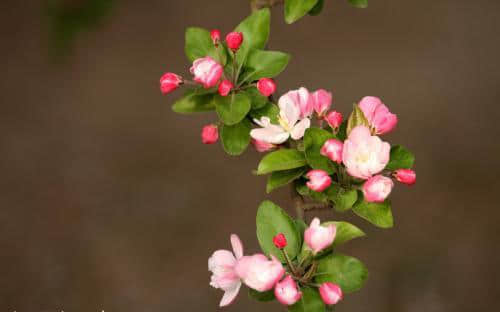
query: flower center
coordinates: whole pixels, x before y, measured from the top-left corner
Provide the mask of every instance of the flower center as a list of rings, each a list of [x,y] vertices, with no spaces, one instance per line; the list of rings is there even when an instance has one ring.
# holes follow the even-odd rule
[[[290,132],[291,130],[291,128],[288,122],[288,120],[287,120],[281,116],[280,116],[278,120],[280,125],[286,132]]]

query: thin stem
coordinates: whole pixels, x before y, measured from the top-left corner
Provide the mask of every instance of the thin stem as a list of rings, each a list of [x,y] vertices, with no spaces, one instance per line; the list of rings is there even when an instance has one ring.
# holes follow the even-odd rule
[[[284,0],[251,0],[250,3],[250,4],[252,11],[256,11],[265,7],[271,7],[275,6],[279,4],[283,4],[284,2]]]
[[[294,183],[291,183],[290,185],[291,195],[292,193],[292,198],[294,201],[296,212],[297,218],[300,220],[304,220],[304,211],[303,207],[304,201],[301,195],[296,191]]]
[[[293,274],[293,275],[297,275],[297,273],[296,269],[291,261],[291,260],[288,255],[284,249],[281,249],[282,252],[284,256],[288,266],[289,266]]]

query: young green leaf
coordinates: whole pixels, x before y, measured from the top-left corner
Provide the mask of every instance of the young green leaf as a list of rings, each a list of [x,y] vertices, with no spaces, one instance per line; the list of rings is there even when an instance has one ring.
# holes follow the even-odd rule
[[[264,292],[260,292],[251,288],[248,288],[248,292],[250,297],[254,299],[262,302],[266,302],[271,301],[275,299],[274,292],[273,290],[268,291]]]
[[[362,287],[368,276],[368,271],[362,262],[355,258],[338,253],[334,253],[320,259],[319,262],[316,274],[315,282],[318,283],[331,282],[339,285],[344,293],[350,293],[358,290]]]
[[[348,136],[352,130],[353,129],[358,126],[365,126],[369,127],[370,126],[368,121],[363,112],[356,103],[355,105],[354,103],[354,109],[350,116],[348,120],[347,126],[347,130],[346,131]]]
[[[413,167],[415,159],[414,155],[402,146],[400,145],[396,145],[391,147],[390,160],[385,169],[390,170],[405,169],[409,169]]]
[[[317,4],[318,0],[285,0],[285,21],[289,24],[293,23],[301,18],[307,14]]]
[[[241,77],[247,81],[252,81],[257,80],[261,78],[272,78],[280,74],[286,67],[290,59],[290,55],[282,52],[275,51],[255,50],[250,50],[246,63],[246,68],[245,72]]]
[[[235,156],[242,154],[246,149],[250,141],[250,137],[251,123],[246,119],[235,125],[230,126],[226,125],[221,125],[220,132],[221,142],[225,151],[230,155]]]
[[[223,47],[219,48],[219,52],[218,53],[215,47],[208,31],[204,29],[196,27],[191,27],[187,29],[185,35],[185,52],[188,59],[192,62],[197,59],[209,56],[216,60],[223,65],[225,65],[227,61],[227,56],[226,51]]]
[[[215,108],[213,101],[213,94],[200,94],[193,89],[187,91],[184,96],[179,99],[173,104],[172,109],[174,112],[184,114],[213,111]]]
[[[259,243],[263,252],[269,256],[272,255],[276,256],[280,261],[284,262],[285,258],[280,250],[276,248],[273,242],[273,237],[282,232],[286,236],[287,244],[285,250],[291,259],[295,259],[295,258],[300,250],[300,244],[299,235],[297,232],[294,221],[289,215],[278,206],[270,201],[263,201],[258,209],[256,220],[257,226],[257,235]]]
[[[318,15],[322,12],[324,5],[324,0],[318,0],[318,1],[314,7],[309,11],[309,15],[314,16]]]
[[[393,228],[393,218],[390,201],[387,200],[383,203],[374,203],[366,202],[364,199],[359,201],[354,205],[353,210],[357,215],[361,217],[380,228]]]
[[[250,98],[244,93],[233,93],[225,97],[218,95],[218,94],[214,96],[214,101],[217,113],[220,119],[227,125],[233,125],[238,123],[245,118],[245,117],[250,110],[251,106]]]
[[[296,303],[288,308],[289,312],[326,312],[326,307],[319,294],[317,289],[310,287],[301,287],[302,295],[300,300]]]
[[[356,238],[362,237],[366,235],[364,232],[354,225],[350,223],[346,222],[338,221],[340,222],[334,221],[330,222],[326,222],[321,225],[326,226],[330,224],[336,224],[336,234],[335,239],[333,243],[333,247],[335,247],[345,243],[346,242]]]
[[[355,7],[360,8],[367,8],[368,6],[368,0],[349,0],[349,3]]]
[[[353,189],[347,190],[337,184],[335,184],[327,190],[328,198],[334,203],[334,207],[336,211],[340,212],[344,212],[352,208],[352,206],[357,202],[358,196],[357,190]]]
[[[263,117],[269,117],[271,121],[271,123],[278,124],[278,115],[280,111],[277,105],[273,103],[269,102],[266,104],[261,108],[254,110],[253,110],[249,113],[252,118],[260,120],[262,116]]]
[[[264,8],[255,12],[244,20],[236,27],[235,31],[243,33],[243,42],[237,54],[237,59],[239,65],[246,60],[249,52],[253,49],[262,49],[266,46],[270,31],[270,11],[268,8]]]
[[[257,174],[261,175],[270,173],[275,171],[279,171],[297,168],[302,167],[306,165],[306,161],[303,153],[298,151],[294,149],[281,149],[268,154],[260,161],[257,171]]]
[[[295,226],[300,238],[299,241],[302,245],[303,239],[303,237],[304,233],[308,226],[307,225],[303,220],[297,219],[295,221],[294,219]],[[300,247],[302,247],[301,245]]]
[[[292,182],[297,179],[304,174],[308,170],[304,167],[299,168],[281,171],[272,172],[268,179],[266,189],[267,193],[271,192],[275,189],[286,185]]]
[[[336,138],[333,134],[325,130],[318,128],[313,127],[306,130],[304,137],[305,156],[308,163],[312,168],[316,169],[320,169],[332,174],[334,171],[333,163],[326,157],[320,154],[320,151],[324,143],[329,139]]]
[[[257,110],[262,108],[266,106],[269,102],[268,98],[264,96],[259,92],[257,88],[252,87],[250,88],[249,88],[244,91],[250,99],[251,101],[251,109],[253,110]]]

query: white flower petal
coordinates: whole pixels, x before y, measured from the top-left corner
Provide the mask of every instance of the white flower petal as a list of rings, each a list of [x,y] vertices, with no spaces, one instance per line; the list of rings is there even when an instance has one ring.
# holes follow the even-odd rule
[[[260,128],[251,130],[250,134],[252,138],[273,144],[280,144],[285,142],[289,137],[289,133],[285,132],[282,128],[276,125],[271,125],[265,128]]]
[[[294,126],[291,132],[291,136],[294,140],[298,140],[302,138],[304,136],[305,130],[309,128],[310,126],[310,122],[309,118],[304,118],[298,123]]]

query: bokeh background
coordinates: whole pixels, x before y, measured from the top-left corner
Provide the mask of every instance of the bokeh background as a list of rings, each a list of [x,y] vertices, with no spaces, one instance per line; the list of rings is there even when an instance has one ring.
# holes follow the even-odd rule
[[[252,175],[260,156],[251,149],[239,159],[226,156],[219,145],[205,146],[200,143],[200,127],[214,120],[214,115],[183,116],[172,113],[170,106],[182,92],[164,97],[159,92],[158,79],[165,70],[187,75],[189,65],[183,54],[184,28],[193,25],[229,31],[250,12],[247,0],[157,0],[73,1],[47,2],[3,0],[0,12],[1,51],[0,106],[0,311],[215,311],[222,293],[208,286],[207,258],[216,249],[229,247],[229,233],[239,233],[249,254],[258,251],[254,220],[257,206],[266,197],[292,211],[287,189],[265,195],[265,178]],[[347,113],[353,103],[366,95],[378,95],[400,118],[399,127],[386,139],[406,146],[417,155],[418,184],[411,189],[400,185],[392,197],[396,224],[393,230],[380,230],[349,214],[322,213],[321,218],[350,220],[366,231],[369,237],[348,243],[342,251],[361,259],[370,269],[370,278],[362,291],[348,296],[337,311],[379,312],[416,311],[492,311],[498,307],[500,250],[498,191],[500,115],[499,100],[500,64],[500,2],[493,0],[372,0],[367,10],[353,9],[345,0],[327,0],[323,15],[308,17],[292,25],[285,25],[281,7],[273,9],[270,49],[290,52],[294,58],[278,80],[280,93],[301,86],[333,90],[336,109]],[[236,303],[225,311],[284,311],[277,303],[261,304],[253,301],[242,291]]]

